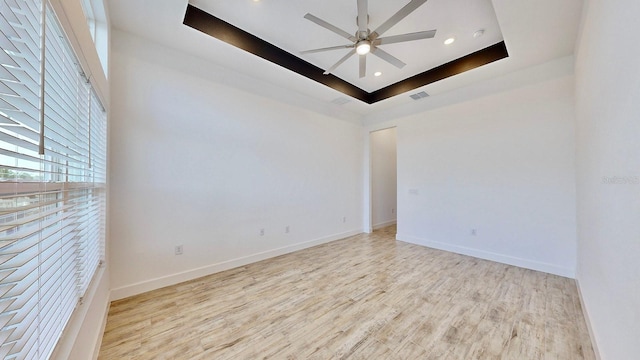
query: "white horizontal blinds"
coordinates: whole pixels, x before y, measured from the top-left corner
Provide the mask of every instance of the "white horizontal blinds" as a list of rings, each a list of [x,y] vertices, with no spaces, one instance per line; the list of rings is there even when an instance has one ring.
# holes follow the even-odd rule
[[[0,104],[0,359],[48,359],[79,300],[84,295],[104,253],[104,218],[106,169],[106,116],[89,83],[80,70],[78,63],[52,10],[47,4],[44,39],[44,63],[41,57],[41,2],[32,0],[0,0],[1,11],[0,20]],[[41,90],[43,90],[44,132],[40,130]],[[44,156],[37,153],[43,135]],[[39,83],[42,63],[44,71],[44,84]]]
[[[91,178],[87,180],[92,186],[84,193],[86,206],[84,213],[85,218],[81,223],[85,225],[82,229],[83,233],[81,237],[80,255],[81,273],[79,287],[81,297],[87,288],[94,270],[104,257],[104,242],[100,240],[105,237],[106,158],[106,115],[97,97],[93,91],[88,91],[89,109],[89,147],[88,151],[91,168]]]
[[[0,163],[3,167],[2,175],[6,177],[18,177],[22,179],[36,178],[39,174],[39,159],[37,151],[39,133],[40,81],[40,1],[0,0],[0,43],[3,50],[0,54],[0,78],[1,82],[0,89],[0,141],[2,145],[0,149],[0,155],[2,159]]]
[[[80,223],[82,202],[76,201],[79,197],[72,189],[71,183],[84,183],[85,170],[83,164],[86,157],[83,155],[88,134],[86,123],[88,118],[86,88],[73,53],[68,45],[52,11],[47,7],[46,16],[45,46],[44,121],[44,154],[42,158],[42,169],[44,178],[43,191],[56,194],[61,203],[57,203],[48,218],[56,224],[51,225],[52,235],[41,239],[41,266],[39,318],[43,344],[41,356],[49,354],[76,306],[78,294],[79,248]]]
[[[38,359],[41,340],[39,315],[40,285],[40,259],[42,230],[40,214],[56,206],[56,196],[50,197],[40,195],[42,181],[38,151],[40,104],[40,73],[41,5],[40,1],[0,0],[0,44],[3,50],[0,54],[0,254],[0,359]]]
[[[107,143],[106,145],[107,135],[107,115],[98,97],[94,91],[91,91],[91,103],[90,107],[91,113],[91,161],[94,178],[94,183],[98,186],[104,188],[106,181],[106,166],[107,160],[106,155]]]

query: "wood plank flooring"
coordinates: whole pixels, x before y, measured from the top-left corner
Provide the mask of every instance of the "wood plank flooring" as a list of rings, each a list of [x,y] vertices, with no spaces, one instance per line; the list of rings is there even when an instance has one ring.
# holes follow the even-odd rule
[[[359,235],[111,303],[99,359],[437,359],[595,359],[574,282],[570,279],[395,241],[395,227],[389,227],[370,234]]]

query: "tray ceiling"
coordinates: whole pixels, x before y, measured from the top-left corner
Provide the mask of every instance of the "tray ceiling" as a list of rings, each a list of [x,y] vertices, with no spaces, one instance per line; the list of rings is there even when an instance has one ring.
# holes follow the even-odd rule
[[[350,58],[329,75],[319,75],[351,50],[343,49],[318,53],[300,54],[305,50],[340,45],[349,45],[348,40],[304,18],[305,14],[310,13],[348,32],[356,33],[357,0],[329,0],[321,2],[306,0],[293,2],[273,0],[250,1],[192,0],[188,8],[185,20],[186,24],[220,39],[368,103],[372,103],[399,94],[505,57],[507,54],[498,22],[490,0],[429,0],[386,32],[384,37],[436,29],[435,38],[379,46],[408,65],[400,69],[371,54],[367,54],[367,71],[365,77],[359,78],[357,55]],[[372,31],[403,7],[408,1],[369,0],[369,27]],[[449,46],[444,43],[449,37],[456,40]],[[263,41],[256,44],[248,33]],[[380,76],[373,75],[380,71]]]
[[[462,11],[438,14],[434,20],[424,21],[419,12],[411,15],[389,30],[388,35],[434,29],[439,30],[434,39],[420,40],[414,44],[437,46],[419,57],[424,61],[433,54],[448,55],[466,42],[456,33],[456,42],[448,47],[444,47],[445,26],[451,18],[462,16],[473,19],[481,3],[499,25],[500,37],[508,50],[507,58],[430,84],[374,104],[360,101],[257,56],[211,37],[183,24],[189,0],[108,0],[109,15],[113,30],[112,50],[146,61],[172,66],[174,59],[182,54],[202,61],[202,67],[211,66],[210,79],[244,90],[296,105],[302,104],[319,111],[348,118],[362,116],[382,117],[389,112],[402,114],[432,106],[498,91],[506,86],[516,87],[534,79],[571,73],[572,69],[562,65],[571,61],[555,62],[573,54],[581,18],[583,0],[429,0],[418,10],[433,14],[437,4],[458,4]],[[341,42],[342,38],[303,18],[307,12],[355,32],[356,0],[262,0],[258,3],[251,0],[190,0],[192,4],[222,19],[294,54],[299,51]],[[344,63],[345,77],[354,77],[357,86],[369,91],[382,88],[407,76],[382,69],[383,76],[364,78],[365,85],[358,83],[358,70],[355,60],[351,67]],[[370,0],[370,29],[383,21],[410,0]],[[413,47],[406,53],[391,47],[403,44],[390,44],[387,51],[407,63],[406,70],[417,63],[407,60],[404,54],[419,53],[419,47]],[[329,66],[338,59],[332,57],[323,63],[308,57],[299,58],[319,68]],[[485,28],[484,39],[490,39],[490,27],[468,21],[460,23],[470,29]],[[431,96],[415,101],[409,96],[423,90]],[[540,65],[553,63],[552,70],[542,73],[535,69]],[[203,69],[185,69],[186,73],[202,77]],[[505,78],[526,69],[533,69],[526,75]],[[299,49],[280,41],[303,42]],[[372,59],[368,67],[371,72],[376,71]],[[168,51],[173,56],[161,57],[162,51]],[[264,34],[251,27],[264,29]],[[279,32],[285,33],[283,37],[275,36]],[[133,36],[122,36],[119,31]],[[332,104],[337,100],[341,100],[339,105]]]

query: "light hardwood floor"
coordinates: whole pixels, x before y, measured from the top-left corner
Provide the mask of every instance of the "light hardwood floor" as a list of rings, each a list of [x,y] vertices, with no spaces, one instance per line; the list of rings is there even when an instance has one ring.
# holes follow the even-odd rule
[[[594,359],[574,280],[395,241],[395,227],[388,227],[369,235],[363,234],[147,293],[112,303],[99,359],[475,359]]]

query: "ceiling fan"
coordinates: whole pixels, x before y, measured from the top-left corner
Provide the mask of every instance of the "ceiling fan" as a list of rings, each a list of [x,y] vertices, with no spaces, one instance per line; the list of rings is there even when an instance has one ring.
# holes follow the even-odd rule
[[[349,58],[357,53],[359,56],[359,77],[362,78],[366,76],[366,55],[370,53],[382,59],[399,68],[405,67],[405,63],[378,47],[388,44],[432,38],[436,35],[436,30],[432,30],[385,37],[379,37],[426,2],[428,0],[412,0],[406,5],[377,28],[373,31],[368,30],[368,0],[357,0],[357,10],[358,14],[356,20],[358,27],[357,32],[353,35],[309,13],[303,17],[353,42],[352,44],[336,46],[303,51],[300,54],[304,54],[351,48],[352,50],[348,53],[336,63],[324,72],[325,75],[329,74]]]

